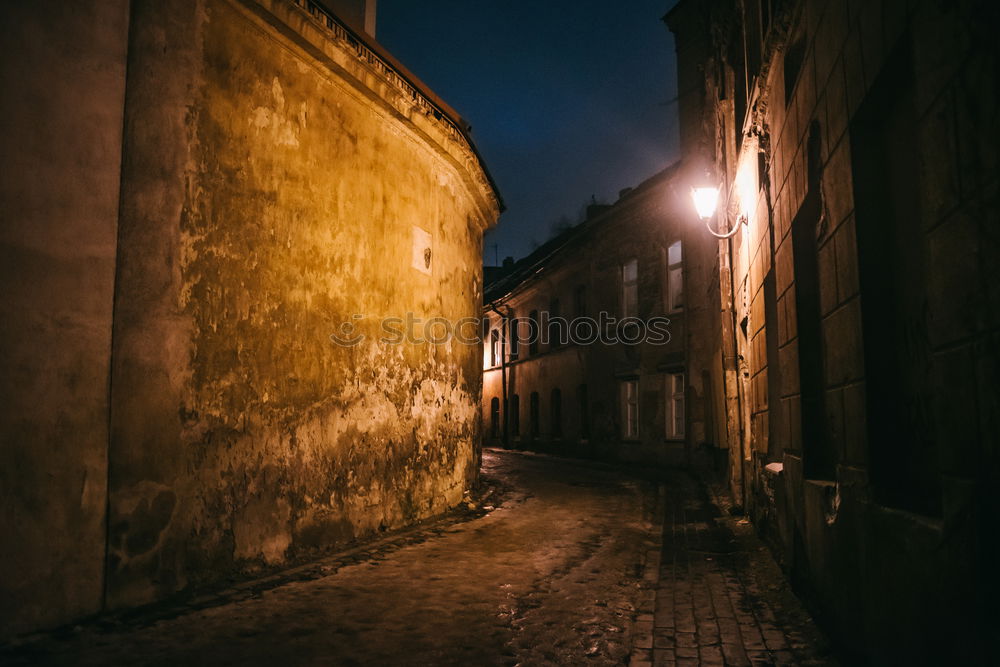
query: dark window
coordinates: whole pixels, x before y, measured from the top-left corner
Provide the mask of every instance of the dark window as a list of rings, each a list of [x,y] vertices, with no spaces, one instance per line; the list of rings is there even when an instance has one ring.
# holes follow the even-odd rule
[[[553,299],[550,303],[548,314],[548,342],[551,347],[555,348],[568,342],[567,334],[568,326],[566,322],[561,316],[561,309],[559,299]]]
[[[520,413],[519,394],[513,394],[510,398],[510,407],[508,415],[510,428],[512,436],[516,438],[520,436]]]
[[[499,398],[495,397],[491,400],[490,423],[490,431],[492,439],[499,439],[500,421],[500,402]]]
[[[531,436],[537,438],[540,432],[540,415],[539,396],[537,392],[532,392],[530,395],[529,409],[530,427],[530,432]]]
[[[580,438],[583,440],[589,439],[590,434],[589,409],[587,387],[584,383],[577,387],[577,398],[579,409]]]
[[[941,514],[942,490],[932,414],[931,347],[928,337],[925,245],[921,238],[919,201],[920,163],[909,36],[905,36],[895,47],[852,122],[850,132],[855,203],[866,386],[869,468],[875,499],[880,503],[931,515]]]
[[[558,438],[562,436],[561,390],[555,387],[551,393],[550,409],[551,425],[551,434],[553,438]]]
[[[805,52],[805,39],[800,37],[787,48],[784,59],[783,77],[786,108],[790,103],[795,84],[797,81],[803,64]]]
[[[512,311],[509,316],[508,325],[508,335],[509,357],[511,359],[515,359],[518,357],[519,349],[519,330],[518,321],[515,314]]]
[[[529,313],[528,324],[529,334],[529,339],[528,343],[529,347],[529,354],[534,355],[538,353],[539,326],[538,321],[538,310],[533,310]]]
[[[638,415],[638,380],[633,379],[620,382],[621,422],[621,434],[623,439],[630,440],[637,439],[639,426]]]

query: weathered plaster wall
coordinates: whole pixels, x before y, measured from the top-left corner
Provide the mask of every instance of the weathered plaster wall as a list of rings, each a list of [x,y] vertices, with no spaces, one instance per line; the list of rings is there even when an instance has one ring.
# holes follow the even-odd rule
[[[110,490],[109,605],[140,603],[233,569],[276,563],[442,511],[460,500],[477,470],[480,347],[454,343],[389,345],[375,341],[381,317],[478,317],[481,294],[481,233],[498,215],[498,203],[470,149],[444,124],[290,1],[179,0],[135,3],[130,48],[121,243],[121,273],[116,297]],[[431,235],[430,270],[413,268],[415,227]],[[356,347],[336,347],[328,337],[349,321],[369,337]]]
[[[103,580],[109,363],[128,16],[128,1],[109,0],[99,3],[32,2],[0,4],[0,115],[4,122],[0,150],[0,380],[0,638],[40,626],[57,624],[99,609]]]

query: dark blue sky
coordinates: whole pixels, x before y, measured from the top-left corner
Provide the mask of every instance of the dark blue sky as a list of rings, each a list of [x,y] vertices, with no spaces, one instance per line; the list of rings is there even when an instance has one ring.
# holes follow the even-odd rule
[[[509,255],[520,258],[549,237],[554,223],[564,215],[574,221],[593,194],[599,202],[614,202],[620,189],[635,185],[678,158],[675,55],[672,36],[660,19],[676,0],[543,0],[378,0],[377,39],[472,125],[472,135],[508,206],[497,227],[486,236],[485,259],[493,264],[495,243],[500,258]]]

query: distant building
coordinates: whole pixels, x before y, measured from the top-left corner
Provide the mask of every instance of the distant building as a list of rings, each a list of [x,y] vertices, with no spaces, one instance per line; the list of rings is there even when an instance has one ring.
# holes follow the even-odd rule
[[[351,21],[309,0],[93,0],[49,3],[3,3],[0,11],[4,123],[2,165],[0,400],[0,638],[77,621],[104,610],[151,602],[190,586],[290,562],[445,510],[460,502],[479,472],[480,346],[380,343],[385,318],[478,322],[482,304],[481,234],[496,222],[501,202],[460,116],[372,39],[371,2],[330,2],[355,12]]]
[[[692,321],[707,329],[704,322],[718,316],[707,307],[705,241],[697,236],[696,220],[682,215],[674,185],[677,167],[670,167],[632,189],[624,190],[615,205],[590,205],[586,220],[542,245],[528,257],[500,268],[485,289],[485,326],[483,407],[484,441],[494,445],[549,451],[574,456],[663,463],[685,461],[700,447],[714,448],[720,416],[705,386],[707,364],[701,343],[693,339]],[[657,331],[645,328],[658,317]]]
[[[996,619],[1000,466],[1000,356],[997,352],[1000,318],[998,169],[1000,52],[996,33],[1000,11],[993,1],[683,0],[665,17],[677,40],[683,163],[679,180],[711,177],[723,191],[713,228],[735,232],[720,244],[722,336],[716,355],[726,360],[722,384],[712,388],[729,405],[726,432],[732,493],[774,545],[778,558],[826,627],[847,649],[879,664],[987,664],[995,652]]]

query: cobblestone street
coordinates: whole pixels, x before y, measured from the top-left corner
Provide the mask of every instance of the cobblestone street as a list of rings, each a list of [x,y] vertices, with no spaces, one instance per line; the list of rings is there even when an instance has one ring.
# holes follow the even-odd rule
[[[702,487],[681,473],[632,472],[607,466],[488,449],[484,455],[485,480],[494,490],[477,513],[450,517],[308,565],[179,603],[77,627],[55,636],[40,637],[0,653],[4,664],[294,665],[443,664],[491,665],[730,664],[830,664],[820,636],[785,585],[775,565],[747,525],[721,514]]]

